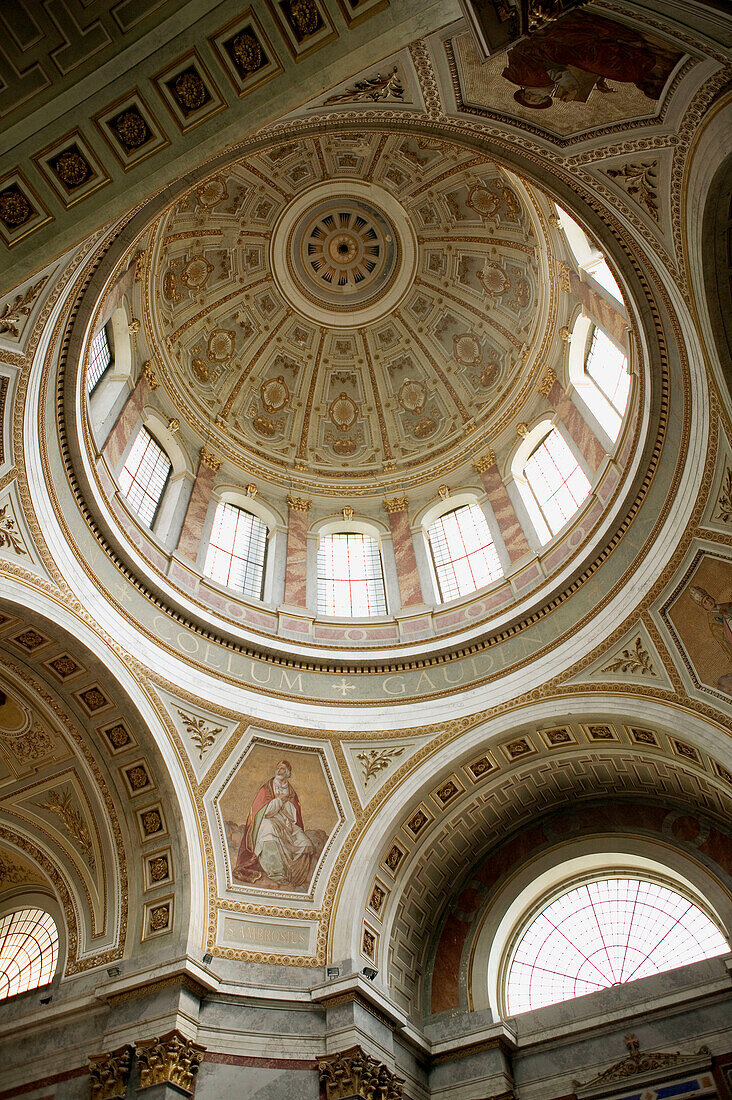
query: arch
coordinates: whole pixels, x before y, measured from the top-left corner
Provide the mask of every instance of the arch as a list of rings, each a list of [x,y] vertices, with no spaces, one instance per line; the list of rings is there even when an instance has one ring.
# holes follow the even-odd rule
[[[558,534],[585,502],[591,491],[591,484],[581,460],[570,440],[558,424],[548,418],[544,418],[527,432],[511,460],[511,473],[539,540],[545,544]],[[552,476],[543,484],[537,496],[536,478],[542,470],[527,473],[527,465],[546,443],[549,448],[555,432],[558,445],[545,457]]]
[[[487,516],[477,501],[461,503],[450,497],[445,505],[423,529],[429,550],[437,591],[442,603],[479,591],[502,578],[504,574]]]
[[[601,384],[588,369],[588,362],[599,332],[624,361],[627,371],[627,359],[601,327],[585,314],[580,314],[576,319],[570,335],[567,363],[569,381],[589,411],[593,421],[598,425],[600,433],[607,437],[608,451],[617,440],[627,407],[630,390],[630,376],[621,409],[615,405]]]
[[[59,949],[59,933],[53,916],[45,909],[29,904],[0,913],[0,1001],[19,994],[50,984],[55,976],[60,958]]]
[[[345,525],[341,522],[325,526],[318,535],[317,565],[317,599],[318,613],[322,615],[345,617],[370,618],[387,615],[388,611],[384,567],[379,538],[373,532],[373,525],[359,523],[355,530],[351,523]]]

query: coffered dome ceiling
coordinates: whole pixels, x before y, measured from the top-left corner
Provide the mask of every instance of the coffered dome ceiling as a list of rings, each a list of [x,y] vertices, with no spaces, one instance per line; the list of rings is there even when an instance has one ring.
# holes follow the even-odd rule
[[[187,423],[234,465],[281,485],[350,493],[421,484],[470,459],[516,417],[535,386],[558,325],[551,269],[547,198],[488,158],[442,140],[376,131],[340,133],[288,142],[247,157],[191,191],[156,222],[146,275],[145,334],[158,359],[164,387]]]

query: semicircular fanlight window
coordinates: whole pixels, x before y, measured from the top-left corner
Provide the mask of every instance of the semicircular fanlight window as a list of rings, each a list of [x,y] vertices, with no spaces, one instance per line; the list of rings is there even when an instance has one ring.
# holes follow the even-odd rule
[[[509,1016],[624,983],[727,952],[731,947],[717,926],[696,905],[674,890],[645,879],[616,877],[592,881],[568,891],[545,906],[528,924],[512,956],[506,986],[506,1005]]]
[[[6,915],[0,918],[0,1000],[44,985],[51,981],[57,965],[59,937],[55,922],[49,913],[35,908],[25,908]]]

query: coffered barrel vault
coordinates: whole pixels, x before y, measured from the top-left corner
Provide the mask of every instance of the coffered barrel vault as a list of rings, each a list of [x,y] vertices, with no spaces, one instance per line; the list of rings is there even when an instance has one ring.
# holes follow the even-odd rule
[[[94,1098],[234,1094],[265,1100],[553,1100],[590,1097],[731,1100],[732,753],[732,432],[724,279],[730,182],[730,19],[719,5],[641,2],[415,5],[408,0],[279,0],[182,6],[63,2],[2,13],[0,111],[7,121],[0,185],[0,246],[7,260],[0,309],[0,1034],[4,1096]]]

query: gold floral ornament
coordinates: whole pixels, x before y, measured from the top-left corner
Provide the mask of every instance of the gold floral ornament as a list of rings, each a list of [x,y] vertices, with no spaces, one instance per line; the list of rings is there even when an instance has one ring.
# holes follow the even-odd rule
[[[126,1045],[112,1052],[97,1055],[89,1056],[89,1073],[91,1085],[91,1094],[92,1100],[115,1100],[126,1096],[128,1082],[132,1065],[132,1046]]]
[[[144,1089],[159,1084],[170,1083],[190,1093],[193,1087],[195,1077],[204,1058],[206,1048],[188,1040],[176,1029],[162,1036],[143,1041],[137,1043],[135,1048],[140,1074],[140,1087]]]
[[[0,217],[9,230],[17,229],[30,219],[35,212],[30,202],[16,183],[0,191]]]
[[[453,352],[456,360],[463,365],[475,365],[481,362],[482,356],[482,349],[478,338],[472,333],[463,333],[453,337]]]
[[[327,1100],[350,1100],[355,1097],[371,1100],[403,1100],[404,1080],[393,1073],[382,1063],[368,1055],[357,1045],[343,1052],[318,1057],[319,1075],[321,1087]]]
[[[63,185],[69,190],[73,190],[88,181],[92,175],[92,169],[75,145],[54,157],[49,163],[50,167]]]
[[[177,75],[173,82],[173,90],[176,98],[183,109],[189,113],[198,110],[208,102],[210,98],[206,85],[197,71],[192,67]]]
[[[198,381],[204,384],[210,382],[214,375],[214,372],[204,360],[199,357],[194,357],[191,363],[191,368],[194,375]]]
[[[604,673],[618,673],[648,675],[655,677],[657,674],[653,665],[650,655],[643,646],[642,640],[639,635],[635,641],[634,646],[625,648],[620,655],[600,671]]]
[[[358,411],[358,406],[345,392],[341,392],[337,398],[333,401],[329,407],[328,413],[332,422],[340,431],[345,432],[351,428],[357,419]]]
[[[275,378],[269,379],[264,382],[260,389],[260,394],[263,406],[268,413],[276,412],[285,407],[288,402],[290,397],[289,390],[281,374]]]
[[[220,179],[214,178],[201,185],[196,192],[196,197],[200,205],[207,208],[211,208],[228,198],[228,191],[224,182]]]
[[[46,274],[37,282],[33,284],[24,292],[17,295],[12,303],[6,303],[0,314],[0,335],[9,335],[15,338],[19,336],[19,326],[22,322],[22,318],[29,316],[38,294],[48,279]]]
[[[199,751],[199,760],[202,761],[205,754],[214,744],[218,735],[223,732],[223,727],[215,727],[205,721],[202,717],[188,714],[179,709],[178,713],[183,720],[187,732]]]
[[[85,861],[91,870],[95,870],[96,864],[93,851],[93,844],[88,825],[79,809],[73,803],[70,788],[65,788],[60,791],[52,790],[48,793],[45,801],[41,804],[42,808],[58,817],[63,825],[66,832],[78,845]]]
[[[197,290],[201,289],[206,283],[214,269],[212,264],[203,256],[194,256],[188,262],[181,273],[180,279],[181,283],[190,289]]]
[[[26,551],[19,535],[16,531],[16,522],[14,517],[9,511],[10,504],[6,503],[0,509],[0,549],[7,548],[18,554],[27,555]]]
[[[152,136],[150,129],[138,109],[133,107],[126,110],[111,120],[111,126],[123,147],[128,151],[134,150],[145,144]]]
[[[377,102],[392,99],[402,103],[404,95],[404,89],[396,65],[391,72],[385,75],[378,74],[374,77],[356,81],[352,87],[343,92],[329,97],[324,101],[324,105],[341,103],[366,101]]]
[[[426,402],[426,392],[424,386],[418,381],[408,379],[403,382],[398,393],[398,400],[401,407],[407,412],[411,414],[420,414],[424,409]]]
[[[508,291],[511,285],[511,281],[502,265],[495,261],[485,261],[483,269],[478,273],[478,277],[482,285],[488,294],[493,297],[500,297]]]
[[[486,218],[495,216],[500,206],[500,199],[496,194],[484,186],[480,185],[472,188],[466,201],[466,205],[472,209],[482,217]]]
[[[263,64],[263,54],[261,45],[251,32],[243,31],[234,38],[231,44],[231,51],[236,64],[246,73],[252,73],[258,70]]]
[[[218,329],[212,332],[208,341],[207,354],[210,361],[221,362],[229,358],[233,353],[235,345],[235,337],[234,333],[228,330]]]
[[[322,23],[321,18],[314,0],[290,0],[289,10],[294,28],[303,37],[313,34],[318,30]]]
[[[357,754],[356,759],[362,764],[364,786],[381,771],[389,767],[394,760],[402,755],[404,751],[404,746],[396,748],[371,749]]]
[[[610,1067],[588,1082],[573,1081],[573,1088],[578,1089],[618,1081],[623,1081],[644,1072],[678,1066],[697,1061],[700,1056],[710,1056],[711,1052],[708,1046],[702,1046],[696,1054],[684,1055],[679,1052],[641,1052],[638,1038],[633,1034],[627,1034],[624,1038],[625,1045],[629,1052],[628,1056]]]

